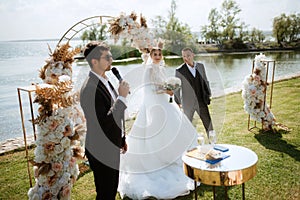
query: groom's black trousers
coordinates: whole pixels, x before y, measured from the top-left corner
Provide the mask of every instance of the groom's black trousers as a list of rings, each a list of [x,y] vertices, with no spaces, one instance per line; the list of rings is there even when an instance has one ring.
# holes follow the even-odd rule
[[[96,200],[115,200],[115,199],[117,192],[118,185],[119,179],[119,170],[114,169],[104,164],[98,160],[86,149],[85,148],[85,153],[88,159],[90,166],[91,170],[93,171],[96,190],[97,193]]]

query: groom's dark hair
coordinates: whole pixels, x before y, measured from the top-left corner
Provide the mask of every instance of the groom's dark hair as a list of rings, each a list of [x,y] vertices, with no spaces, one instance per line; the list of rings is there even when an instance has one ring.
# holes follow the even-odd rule
[[[110,48],[106,43],[97,41],[93,41],[89,43],[88,43],[85,48],[84,51],[84,56],[88,63],[91,68],[92,68],[92,65],[91,60],[94,59],[100,59],[101,56],[103,51],[109,51],[110,49]]]

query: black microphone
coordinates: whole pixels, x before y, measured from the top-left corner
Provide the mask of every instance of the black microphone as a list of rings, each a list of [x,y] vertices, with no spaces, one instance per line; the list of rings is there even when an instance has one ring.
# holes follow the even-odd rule
[[[111,70],[114,75],[116,76],[120,83],[121,82],[122,82],[123,79],[120,74],[118,70],[116,69],[118,68],[113,67]],[[129,90],[128,94],[131,94]]]
[[[114,75],[116,76],[120,83],[123,79],[120,74],[118,70],[117,70],[114,66],[111,70]]]

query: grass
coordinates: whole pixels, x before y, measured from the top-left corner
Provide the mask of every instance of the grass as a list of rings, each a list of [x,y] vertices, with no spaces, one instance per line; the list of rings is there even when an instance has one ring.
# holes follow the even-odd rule
[[[300,199],[300,96],[300,77],[275,83],[273,95],[272,110],[278,122],[287,126],[291,131],[286,131],[275,127],[274,133],[270,131],[266,132],[259,130],[261,124],[257,124],[258,127],[248,131],[248,116],[243,109],[243,102],[240,92],[228,95],[224,98],[214,99],[212,104],[224,103],[224,99],[226,100],[226,117],[224,121],[213,118],[215,124],[222,123],[222,130],[218,138],[219,143],[226,143],[244,146],[253,150],[258,156],[257,175],[245,184],[245,193],[246,199],[265,200],[283,200]],[[0,199],[5,200],[7,199],[12,200],[27,199],[27,194],[29,187],[29,181],[27,171],[27,165],[24,150],[0,155]],[[77,200],[90,200],[95,199],[95,191],[92,172],[88,170],[79,177],[72,190],[72,199]],[[198,188],[198,198],[205,200],[212,199],[212,187],[201,184]],[[228,195],[229,199],[242,199],[241,185],[228,187]],[[224,199],[224,191],[222,187],[216,188],[217,199]],[[204,132],[198,117],[192,122],[197,126],[198,130]],[[176,198],[179,200],[189,200],[194,198],[194,192],[186,196]],[[30,157],[34,157],[33,148],[29,153]],[[118,195],[116,199],[121,199]]]

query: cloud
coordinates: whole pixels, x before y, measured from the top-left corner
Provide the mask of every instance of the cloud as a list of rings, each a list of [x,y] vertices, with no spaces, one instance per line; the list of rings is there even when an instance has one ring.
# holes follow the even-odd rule
[[[45,1],[35,0],[0,0],[0,23],[2,31],[0,33],[0,40],[29,39],[59,38],[72,26],[79,21],[89,17],[101,15],[117,16],[122,12],[129,13],[134,10],[137,14],[142,13],[148,20],[148,22],[156,16],[168,17],[171,4],[171,0],[156,1],[146,0],[84,0],[49,0]],[[236,0],[242,11],[240,17],[243,21],[251,27],[255,27],[263,30],[272,28],[272,19],[282,13],[291,13],[299,12],[300,8],[300,0],[292,0]],[[193,0],[177,0],[176,16],[180,22],[188,24],[194,31],[199,31],[201,26],[206,25],[209,12],[213,8],[221,9],[222,0],[197,1]]]

